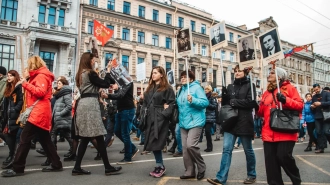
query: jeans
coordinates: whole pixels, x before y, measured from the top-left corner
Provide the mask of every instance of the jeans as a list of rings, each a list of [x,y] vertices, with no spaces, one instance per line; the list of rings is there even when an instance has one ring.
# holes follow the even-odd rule
[[[299,134],[298,138],[303,138],[305,136],[306,132],[306,127],[303,127],[303,123],[300,123]]]
[[[327,147],[327,139],[330,144],[330,123],[328,122],[324,122],[323,119],[315,119],[315,125],[317,136],[317,141],[319,149],[323,150],[323,149]]]
[[[212,137],[212,131],[213,123],[206,123],[204,127],[205,128],[205,132],[207,143],[207,149],[212,150],[213,150]]]
[[[237,137],[237,146],[240,146],[241,142],[241,138],[239,137]]]
[[[254,118],[254,130],[256,134],[257,137],[260,137],[261,133],[261,119],[260,118],[256,118],[255,120]]]
[[[107,133],[105,137],[105,141],[104,139],[106,147],[108,146],[111,140],[114,135],[114,131],[115,121],[114,116],[109,116],[107,119],[107,124],[105,128],[106,128],[107,132]]]
[[[123,110],[119,112],[116,114],[115,125],[115,134],[124,144],[125,151],[124,158],[127,161],[131,161],[132,155],[132,153],[136,150],[136,146],[131,142],[130,133],[130,132],[132,128],[132,121],[134,116],[135,110],[135,108],[128,110]]]
[[[182,153],[182,146],[181,133],[179,125],[180,124],[176,124],[175,130],[177,143],[177,149],[178,153]]]
[[[315,126],[315,122],[307,122],[307,129],[309,137],[309,140],[308,147],[312,147],[312,143],[314,142],[317,146],[317,140],[314,134]]]
[[[162,151],[160,150],[156,150],[158,151],[153,151],[153,152],[156,162],[157,167],[162,167],[163,166],[163,162]]]
[[[233,149],[237,136],[231,134],[227,132],[224,132],[223,151],[222,157],[220,165],[220,169],[217,174],[216,177],[222,184],[226,184],[227,179],[228,177],[229,169],[231,164],[232,154]],[[246,159],[247,177],[254,178],[256,178],[256,169],[255,171],[256,162],[255,155],[252,146],[252,136],[240,136],[246,157]]]

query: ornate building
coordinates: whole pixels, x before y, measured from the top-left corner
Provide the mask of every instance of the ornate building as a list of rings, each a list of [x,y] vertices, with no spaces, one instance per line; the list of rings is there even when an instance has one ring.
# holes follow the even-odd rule
[[[76,40],[78,32],[77,26],[78,26],[79,1],[63,0],[31,0],[27,1],[15,0],[0,0],[1,7],[0,30],[0,64],[8,69],[8,70],[13,69],[20,71],[21,73],[22,65],[27,66],[26,62],[29,56],[36,55],[40,55],[46,63],[48,68],[54,73],[56,77],[62,75],[68,77],[70,81],[73,73],[72,71],[75,60],[75,54]]]
[[[314,83],[320,84],[321,87],[330,87],[330,58],[328,57],[317,54],[315,54],[315,59],[313,71],[314,75]]]

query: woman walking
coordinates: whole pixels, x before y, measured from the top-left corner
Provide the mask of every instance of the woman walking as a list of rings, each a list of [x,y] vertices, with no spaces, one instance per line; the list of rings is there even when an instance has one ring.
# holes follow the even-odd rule
[[[254,126],[253,117],[252,113],[257,104],[255,100],[255,88],[253,88],[254,93],[254,97],[252,97],[252,93],[250,81],[247,77],[248,71],[246,70],[240,70],[238,65],[234,68],[235,74],[235,79],[233,84],[228,85],[226,96],[223,91],[222,101],[223,105],[230,104],[233,108],[238,110],[238,116],[236,124],[231,128],[224,130],[223,152],[220,165],[220,169],[214,179],[206,179],[212,184],[226,184],[228,176],[232,158],[232,152],[234,148],[235,142],[237,137],[240,137],[241,142],[243,146],[246,158],[247,177],[244,181],[244,184],[253,184],[256,180],[256,169],[255,171],[256,162],[255,155],[252,146],[252,140],[254,137]]]
[[[169,120],[172,113],[173,108],[175,100],[175,96],[174,91],[168,82],[165,70],[161,66],[157,66],[153,68],[150,77],[149,84],[144,94],[143,109],[147,108],[147,122],[145,130],[145,134],[144,151],[153,151],[154,157],[155,155],[156,165],[154,171],[150,172],[149,175],[157,178],[162,177],[166,170],[163,163],[162,150],[165,146],[168,134],[169,126]]]
[[[207,148],[203,151],[208,152],[212,152],[213,148],[212,139],[212,135],[211,131],[213,126],[216,121],[216,117],[217,101],[212,95],[212,88],[209,84],[208,86],[206,86],[204,90],[209,103],[208,107],[206,109],[206,117],[205,132],[207,143]]]
[[[196,173],[195,169],[197,164],[197,179],[199,180],[203,179],[205,174],[206,166],[202,157],[200,153],[200,149],[198,143],[200,136],[206,121],[205,110],[209,103],[203,89],[198,81],[195,81],[195,74],[189,70],[188,73],[188,78],[186,74],[187,71],[183,71],[180,75],[182,86],[177,97],[176,101],[178,106],[179,114],[179,125],[181,129],[182,148],[183,152],[183,158],[185,169],[184,175],[180,176],[180,179],[187,179],[196,178]],[[188,90],[188,81],[189,83],[189,93]]]
[[[77,74],[76,75],[76,84],[80,91],[80,99],[76,102],[75,125],[75,134],[80,137],[81,141],[79,146],[78,151],[76,162],[72,171],[72,175],[88,175],[92,172],[81,169],[81,163],[87,147],[88,143],[93,139],[95,139],[97,143],[97,147],[103,161],[105,169],[105,175],[111,175],[116,173],[121,170],[121,167],[114,167],[110,165],[107,154],[103,136],[107,133],[106,132],[101,116],[99,101],[98,102],[100,88],[109,88],[111,81],[110,75],[111,65],[110,61],[107,67],[107,72],[104,79],[99,78],[98,74],[94,70],[95,62],[94,55],[90,53],[84,53],[81,57]]]
[[[264,123],[262,129],[262,139],[264,143],[264,151],[267,180],[267,184],[274,184],[278,185],[284,184],[282,177],[281,168],[282,167],[291,180],[293,185],[301,185],[301,180],[299,170],[292,155],[293,149],[297,139],[297,133],[287,133],[274,131],[270,128],[271,108],[276,108],[276,105],[282,104],[283,109],[301,112],[303,108],[303,103],[296,88],[292,85],[288,79],[287,73],[283,68],[276,67],[276,69],[271,70],[267,79],[268,83],[267,90],[263,94],[258,113],[259,116],[264,117]],[[276,74],[277,72],[280,87],[277,87],[276,80]],[[280,93],[278,88],[281,88]]]
[[[48,70],[44,61],[38,56],[33,56],[28,59],[28,66],[30,77],[28,83],[25,76],[17,83],[22,85],[25,90],[26,95],[27,99],[27,108],[35,104],[29,116],[25,126],[21,134],[20,142],[18,146],[13,164],[13,170],[8,170],[1,172],[2,176],[7,177],[12,177],[20,175],[24,175],[24,171],[25,167],[26,159],[31,146],[31,140],[35,138],[36,135],[38,135],[40,139],[39,141],[47,155],[50,159],[52,161],[51,166],[42,169],[43,172],[55,172],[63,170],[61,161],[51,140],[50,134],[49,132],[51,128],[51,106],[50,102],[51,94],[52,82],[54,79],[54,75]]]
[[[3,169],[6,169],[11,166],[15,154],[16,146],[19,142],[19,125],[17,122],[21,110],[23,105],[23,100],[22,85],[17,83],[20,81],[20,77],[17,71],[13,70],[8,71],[6,87],[4,93],[4,108],[3,115],[4,121],[2,126],[4,127],[3,131],[4,137],[9,149],[9,155],[3,163]]]

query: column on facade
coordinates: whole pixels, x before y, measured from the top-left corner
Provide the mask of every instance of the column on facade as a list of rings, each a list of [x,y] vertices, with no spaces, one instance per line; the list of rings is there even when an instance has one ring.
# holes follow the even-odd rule
[[[48,3],[46,7],[45,18],[45,23],[48,24],[49,10],[50,6]]]
[[[34,51],[34,55],[39,55],[40,51],[40,45],[41,39],[37,39],[35,42]]]
[[[28,50],[29,57],[34,55],[35,45],[35,38],[31,38],[30,41],[29,52]]]
[[[227,70],[226,71],[226,86],[228,86],[228,85],[233,83],[231,80],[231,71]]]
[[[74,59],[75,59],[74,55],[75,51],[75,45],[74,43],[70,43],[68,47],[69,52],[68,55],[68,76],[70,79],[72,84],[74,81],[74,77],[75,73],[74,75],[75,72],[71,70],[74,69],[74,65],[75,61]]]

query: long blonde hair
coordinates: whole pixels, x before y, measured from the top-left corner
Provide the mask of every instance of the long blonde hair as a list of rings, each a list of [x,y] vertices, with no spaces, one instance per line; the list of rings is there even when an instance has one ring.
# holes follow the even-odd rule
[[[30,57],[27,62],[28,63],[28,67],[27,67],[29,71],[34,70],[36,70],[42,67],[46,67],[46,63],[42,60],[42,58],[36,55],[35,55],[31,57]]]

